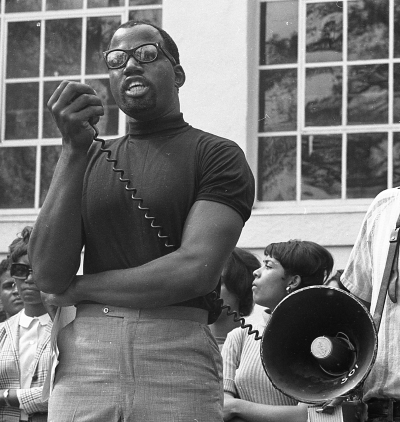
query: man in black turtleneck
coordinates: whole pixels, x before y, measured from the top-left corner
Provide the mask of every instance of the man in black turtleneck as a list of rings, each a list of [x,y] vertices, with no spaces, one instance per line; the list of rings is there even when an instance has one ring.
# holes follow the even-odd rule
[[[103,113],[101,102],[92,88],[80,83],[63,81],[47,103],[63,136],[63,147],[48,195],[37,220],[30,247],[30,256],[40,289],[51,294],[51,303],[63,307],[76,304],[77,318],[58,333],[59,362],[49,403],[49,421],[83,421],[222,421],[222,367],[217,345],[207,325],[212,299],[204,297],[216,288],[224,264],[238,239],[245,221],[249,218],[254,197],[254,180],[241,149],[233,142],[194,128],[184,121],[180,108],[178,92],[186,80],[176,44],[164,30],[146,23],[130,21],[118,27],[104,56],[109,70],[111,91],[120,109],[130,117],[129,133],[121,138],[104,142],[110,157],[117,160],[116,168],[125,170],[123,175],[112,171],[112,163],[107,162],[98,142],[93,142],[93,126]],[[84,275],[77,276],[82,245],[85,246]]]

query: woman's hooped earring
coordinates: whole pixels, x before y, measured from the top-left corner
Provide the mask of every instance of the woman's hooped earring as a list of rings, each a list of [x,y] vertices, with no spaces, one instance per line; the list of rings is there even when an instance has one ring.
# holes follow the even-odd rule
[[[287,286],[286,289],[287,294],[289,295],[292,291],[291,287],[289,286]]]

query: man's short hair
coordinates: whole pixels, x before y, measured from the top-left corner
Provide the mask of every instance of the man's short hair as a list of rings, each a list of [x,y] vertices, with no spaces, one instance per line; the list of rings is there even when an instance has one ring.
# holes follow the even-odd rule
[[[147,21],[141,20],[130,20],[120,25],[117,29],[124,28],[131,28],[138,25],[147,25],[151,26],[157,30],[160,34],[163,39],[164,43],[163,47],[165,47],[167,51],[171,54],[177,64],[180,64],[179,52],[178,48],[176,44],[172,38],[166,31],[154,24]]]

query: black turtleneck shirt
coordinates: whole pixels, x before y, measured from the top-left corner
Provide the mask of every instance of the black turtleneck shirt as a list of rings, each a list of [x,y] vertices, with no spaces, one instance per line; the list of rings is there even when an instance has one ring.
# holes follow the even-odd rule
[[[240,214],[244,222],[249,218],[254,199],[254,179],[243,152],[237,144],[231,141],[194,128],[187,124],[181,114],[176,117],[154,121],[130,123],[130,133],[124,137],[105,141],[105,147],[111,151],[110,158],[117,160],[117,164],[105,161],[107,154],[100,151],[101,143],[94,142],[88,153],[88,164],[84,180],[82,212],[85,250],[84,261],[84,273],[95,273],[116,269],[123,269],[141,265],[173,251],[179,247],[185,221],[193,204],[199,200],[215,201],[231,207]],[[145,219],[145,211],[138,209],[138,201],[132,199],[131,194],[142,199],[141,206],[149,209],[148,216],[155,217],[153,225],[161,225],[161,235],[167,235],[175,248],[167,248],[157,236],[158,231],[150,226],[151,220]],[[112,170],[113,166],[124,171],[123,179],[130,179],[129,187],[137,190],[129,193],[124,187],[128,184],[117,179],[122,175]]]

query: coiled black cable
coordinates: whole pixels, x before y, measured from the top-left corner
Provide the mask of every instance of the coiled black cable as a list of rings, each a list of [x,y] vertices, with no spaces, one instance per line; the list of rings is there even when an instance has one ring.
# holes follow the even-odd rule
[[[100,150],[107,155],[106,158],[107,161],[113,164],[112,169],[114,172],[119,174],[119,180],[123,183],[125,183],[125,190],[131,193],[131,199],[138,202],[138,209],[144,212],[144,217],[150,221],[150,225],[152,228],[157,230],[157,237],[164,241],[164,245],[168,248],[176,247],[170,242],[169,235],[162,235],[162,226],[155,224],[155,217],[149,215],[151,210],[147,207],[142,206],[143,204],[143,199],[135,196],[137,192],[137,189],[133,187],[130,187],[131,183],[130,179],[123,178],[124,174],[124,170],[117,168],[118,163],[116,159],[111,158],[112,151],[106,148],[105,147],[105,140],[98,138],[98,131],[97,127],[93,123],[92,127],[94,131],[94,140],[101,143]]]
[[[215,296],[212,299],[214,300],[216,304],[220,306],[222,310],[226,309],[227,311],[226,312],[228,316],[233,316],[234,321],[240,323],[240,327],[243,329],[249,328],[248,335],[255,335],[255,340],[260,340],[262,339],[262,335],[260,335],[258,330],[256,329],[253,330],[253,326],[251,324],[247,324],[244,318],[240,316],[239,315],[237,311],[231,309],[230,305],[226,304],[226,306],[223,302],[223,299],[217,296],[216,292],[215,291],[211,293]]]

